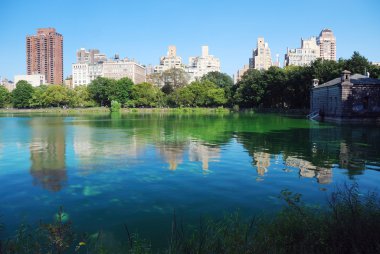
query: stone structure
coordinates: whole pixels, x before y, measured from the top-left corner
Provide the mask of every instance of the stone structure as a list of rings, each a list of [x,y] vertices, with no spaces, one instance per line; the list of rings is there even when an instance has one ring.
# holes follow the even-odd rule
[[[293,49],[289,49],[288,47],[285,57],[285,61],[284,65],[287,66],[291,65],[300,66],[304,66],[309,65],[318,58],[320,57],[320,48],[318,44],[317,43],[317,38],[315,37],[311,37],[311,38],[304,40],[306,39],[301,39],[301,48]]]
[[[63,36],[56,32],[55,28],[42,28],[37,30],[37,35],[31,35],[26,37],[26,55],[27,73],[28,75],[37,74],[41,74],[45,75],[47,82],[51,84],[63,84]]]
[[[314,87],[311,91],[310,106],[311,112],[319,112],[320,118],[347,119],[380,118],[380,80],[371,78],[358,74],[351,75],[350,71],[343,71],[341,77],[334,79],[323,84],[319,85],[317,79],[313,80]]]
[[[272,62],[271,53],[268,43],[267,44],[261,36],[257,40],[257,46],[255,50],[254,49],[253,54],[252,58],[250,58],[249,62],[251,70],[252,69],[263,70],[267,70],[268,68],[272,66]]]

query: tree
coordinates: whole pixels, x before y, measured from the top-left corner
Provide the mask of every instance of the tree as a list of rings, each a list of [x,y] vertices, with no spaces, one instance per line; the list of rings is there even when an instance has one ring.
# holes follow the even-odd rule
[[[346,61],[344,65],[344,68],[347,70],[351,71],[352,74],[357,74],[355,73],[366,75],[366,72],[369,71],[370,67],[370,63],[369,62],[364,56],[360,55],[360,53],[356,51],[355,51],[351,57],[351,58]]]
[[[183,87],[188,84],[189,78],[188,74],[182,69],[178,68],[172,68],[170,69],[165,71],[161,74],[164,85],[165,86],[169,86],[174,90]]]
[[[43,85],[36,87],[33,92],[32,97],[29,101],[30,107],[34,108],[38,108],[45,107],[45,99],[47,87],[47,85]]]
[[[233,84],[233,79],[228,75],[224,73],[218,72],[209,72],[201,78],[201,81],[206,81],[206,80],[210,81],[216,85],[218,87],[223,89],[227,98],[228,99],[232,97],[232,90],[234,83]]]
[[[144,83],[139,84],[135,85],[132,87],[131,96],[131,100],[128,104],[131,106],[136,107],[146,106],[147,107],[153,107],[162,106],[162,102],[163,92],[157,87],[149,83],[144,82]]]
[[[68,88],[64,86],[60,85],[49,85],[44,93],[44,105],[48,106],[59,107],[64,105],[68,105],[69,101],[68,92]]]
[[[109,93],[108,91],[110,90],[113,82],[115,82],[116,81],[107,78],[99,77],[94,80],[88,85],[88,90],[90,95],[93,100],[101,106],[110,106]]]
[[[236,84],[236,90],[234,96],[234,103],[235,103],[242,107],[253,107],[258,106],[262,101],[265,91],[265,84],[263,81],[262,73],[255,69],[250,69],[243,75],[241,80]]]
[[[9,92],[4,86],[0,85],[0,108],[2,108],[6,106],[10,101],[10,94]]]
[[[97,103],[93,100],[92,99],[86,86],[78,86],[73,89],[68,91],[69,97],[69,106],[72,107],[89,107],[97,105],[95,104]]]
[[[109,81],[109,86],[107,94],[108,94],[108,100],[110,101],[114,101],[112,100],[119,102],[123,106],[127,103],[130,98],[130,94],[132,89],[133,84],[134,85],[132,80],[126,77],[116,81],[112,80]]]
[[[16,85],[16,88],[12,91],[13,99],[13,106],[17,108],[29,108],[30,106],[30,101],[32,97],[34,89],[33,88],[31,84],[24,80],[20,80]]]

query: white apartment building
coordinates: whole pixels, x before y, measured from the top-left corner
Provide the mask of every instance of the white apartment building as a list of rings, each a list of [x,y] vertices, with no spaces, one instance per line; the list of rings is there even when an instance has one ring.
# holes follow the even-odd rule
[[[134,61],[127,58],[126,58],[122,60],[116,59],[105,62],[103,64],[102,76],[108,78],[116,79],[117,80],[126,77],[130,78],[135,84],[137,84],[142,83],[146,81],[146,78],[145,67],[139,64]]]
[[[317,42],[320,48],[320,57],[325,60],[332,60],[336,61],[336,39],[331,29],[323,29],[320,34],[317,40]]]
[[[41,74],[34,74],[30,75],[15,75],[14,78],[14,84],[18,85],[17,84],[18,81],[24,80],[31,84],[33,87],[37,87],[39,86],[47,83],[46,80],[45,75]]]
[[[118,54],[112,59],[108,60],[105,54],[100,53],[98,49],[92,49],[88,51],[82,48],[77,51],[77,63],[72,64],[72,88],[83,85],[88,85],[94,80],[99,77],[103,77],[115,79],[118,79],[126,77],[130,78],[135,84],[145,82],[146,78],[145,67],[139,64],[134,61],[127,59],[119,60]]]
[[[272,66],[272,62],[271,53],[268,43],[267,44],[261,36],[257,40],[257,46],[255,50],[253,51],[253,55],[250,59],[250,68],[256,69],[259,70],[266,70],[270,67]]]
[[[171,45],[171,46],[168,47],[168,51],[166,56],[162,56],[160,59],[160,64],[154,67],[154,72],[157,73],[161,73],[167,70],[174,68],[179,68],[184,69],[183,65],[182,64],[182,58],[176,55],[176,46]]]
[[[194,81],[200,78],[206,74],[210,72],[220,72],[220,60],[212,55],[209,55],[209,50],[208,46],[202,46],[202,54],[201,56],[191,57],[189,59],[189,64],[186,68],[186,72],[189,73],[190,77],[190,82]]]
[[[308,39],[301,39],[301,48],[293,49],[291,49],[287,48],[287,52],[285,56],[285,61],[284,65],[287,66],[291,65],[300,66],[304,66],[309,65],[314,61],[319,58],[320,58],[320,48],[318,44],[317,43],[317,39],[316,37],[312,37]]]
[[[15,88],[15,83],[5,78],[3,79],[1,76],[0,78],[0,85],[4,86],[9,92],[12,92]]]

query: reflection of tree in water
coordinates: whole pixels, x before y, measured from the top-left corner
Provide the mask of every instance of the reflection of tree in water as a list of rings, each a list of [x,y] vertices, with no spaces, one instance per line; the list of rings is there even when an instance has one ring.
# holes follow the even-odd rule
[[[32,164],[31,167],[30,172],[34,179],[34,183],[41,186],[46,189],[52,191],[58,191],[62,189],[64,183],[67,179],[65,164],[65,130],[64,123],[62,118],[31,118],[29,123],[32,130],[32,139],[30,147],[31,159]]]

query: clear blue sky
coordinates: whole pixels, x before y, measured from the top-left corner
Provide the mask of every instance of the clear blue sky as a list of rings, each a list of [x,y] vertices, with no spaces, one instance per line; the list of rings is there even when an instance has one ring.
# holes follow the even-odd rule
[[[87,0],[0,0],[0,76],[13,79],[14,74],[26,74],[25,53],[25,36],[36,32],[37,27],[55,27],[64,37],[64,76],[71,75],[71,65],[75,60],[75,51],[80,48],[97,48],[109,56],[119,52],[121,57],[135,58],[142,64],[158,65],[159,57],[166,54],[167,45],[177,45],[177,52],[187,64],[189,56],[200,55],[201,45],[209,45],[210,53],[220,58],[223,71],[231,75],[248,62],[258,36],[263,36],[271,48],[273,58],[278,52],[282,64],[287,47],[295,48],[300,46],[300,38],[316,35],[324,28],[331,28],[337,37],[337,57],[348,58],[357,50],[371,61],[380,61],[380,0],[347,0],[343,1],[331,0],[306,1],[296,0],[268,0],[264,1],[244,0],[225,1],[221,0],[194,0],[188,1],[173,0],[139,1]]]

